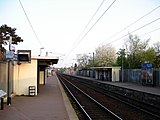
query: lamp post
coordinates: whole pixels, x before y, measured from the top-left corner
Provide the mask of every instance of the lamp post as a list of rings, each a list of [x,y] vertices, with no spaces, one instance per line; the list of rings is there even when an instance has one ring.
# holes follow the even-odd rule
[[[94,67],[94,53],[95,52],[91,53],[88,54],[92,54],[93,59],[92,62],[92,67]]]
[[[93,68],[94,66],[94,51],[93,53]]]
[[[92,63],[92,76],[94,79],[94,67],[93,69],[94,65],[94,52],[92,53],[93,57],[92,55],[93,58]],[[90,52],[89,54],[91,54]]]
[[[122,55],[122,83],[124,78],[123,75],[123,53]]]
[[[158,62],[159,60],[158,59],[160,55],[160,52],[159,51],[155,53],[157,54],[155,55],[156,57],[156,61],[155,59],[156,64],[156,68],[160,67],[158,66]]]
[[[124,69],[123,71],[124,67],[124,60],[123,60],[125,53],[125,49],[121,49],[122,51],[121,50],[122,62],[122,83],[124,80],[124,74],[123,76]]]
[[[40,57],[42,53],[42,49],[44,49],[44,47],[43,47],[41,48],[40,49],[40,55],[39,55]]]

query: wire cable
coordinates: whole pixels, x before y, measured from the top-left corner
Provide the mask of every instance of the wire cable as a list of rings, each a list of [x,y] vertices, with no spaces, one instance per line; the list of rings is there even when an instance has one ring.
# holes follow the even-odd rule
[[[99,10],[103,4],[105,0],[103,0],[95,12],[92,16],[88,23],[87,24],[84,28],[82,32],[80,34],[77,39],[73,44],[74,46],[76,43],[84,32],[87,28],[88,26],[91,22]]]
[[[26,12],[21,1],[22,0],[19,0],[19,2],[22,8],[25,15],[30,26],[37,40],[41,46],[42,47],[43,47],[41,42],[38,37],[32,25]]]
[[[112,35],[112,36],[101,42],[101,44],[107,40],[113,38],[114,37],[123,31],[130,27],[136,23],[150,14],[159,8],[160,8],[160,5],[156,7],[144,15],[133,22],[125,27],[123,29],[116,33]]]
[[[146,35],[154,32],[160,30],[160,26],[159,28],[157,28],[153,30],[143,34],[138,37],[145,36]]]
[[[130,32],[130,34],[135,32],[153,23],[159,20],[160,20],[160,18],[158,18],[154,20],[136,29]],[[116,38],[113,42],[112,40],[110,43],[107,44],[110,44],[125,37],[129,34],[126,34],[122,36],[117,39]]]
[[[105,14],[112,6],[116,1],[117,0],[114,0],[109,6],[103,13],[96,21],[84,35],[78,42],[71,50],[69,53],[70,54],[80,43],[87,35],[93,28],[98,22]]]

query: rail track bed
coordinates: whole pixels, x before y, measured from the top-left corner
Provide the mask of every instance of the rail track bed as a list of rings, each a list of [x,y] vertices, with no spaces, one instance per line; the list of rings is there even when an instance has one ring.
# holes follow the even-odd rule
[[[59,79],[63,84],[63,85],[67,91],[69,91],[70,94],[78,106],[79,110],[81,113],[79,118],[82,120],[84,119],[97,120],[114,120],[118,119],[131,120],[155,120],[160,119],[160,117],[158,113],[145,110],[145,105],[141,105],[141,107],[138,105],[136,106],[137,103],[130,100],[124,96],[119,96],[110,92],[108,92],[102,88],[98,86],[98,84],[97,83],[95,87],[95,84],[81,79],[75,78],[61,74],[57,74],[57,75]],[[156,111],[155,107],[154,110],[155,111]]]

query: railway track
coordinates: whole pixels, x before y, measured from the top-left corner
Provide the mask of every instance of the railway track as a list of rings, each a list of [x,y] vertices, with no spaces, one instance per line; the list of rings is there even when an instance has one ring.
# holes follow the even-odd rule
[[[59,77],[59,78],[61,81],[63,85],[74,99],[81,110],[82,112],[83,110],[84,118],[86,120],[86,119],[93,120],[122,120],[122,118],[121,118],[107,108],[86,93],[82,90],[77,87],[66,79],[62,77]]]
[[[96,84],[96,86],[88,82],[84,82],[84,80],[77,79],[77,77],[75,81],[75,78],[67,76],[64,76],[58,75],[59,77],[61,76],[61,78],[65,77],[65,81],[69,81],[73,84],[77,86],[78,86],[79,89],[81,89],[91,96],[104,106],[106,107],[115,113],[122,118],[128,120],[138,120],[136,119],[143,120],[155,120],[160,119],[159,115],[156,115],[152,113],[138,107],[134,104],[125,101],[121,101],[124,99],[129,99],[124,97],[122,100],[122,95],[121,98],[117,97],[112,97],[105,94],[109,94],[107,92],[101,88],[98,87],[98,84]],[[82,100],[79,101],[83,101],[83,98]],[[119,100],[120,98],[121,100]]]

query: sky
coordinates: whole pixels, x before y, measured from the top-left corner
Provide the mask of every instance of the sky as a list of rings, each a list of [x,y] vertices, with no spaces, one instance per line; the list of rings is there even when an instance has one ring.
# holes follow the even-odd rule
[[[113,4],[114,0],[0,0],[0,25],[6,24],[9,26],[17,29],[16,33],[25,41],[15,46],[17,50],[32,50],[32,56],[38,56],[41,50],[41,55],[44,56],[48,52],[50,56],[58,56],[59,60],[58,64],[54,67],[67,67],[73,65],[76,61],[76,54],[86,54],[93,53],[97,47],[111,43],[117,51],[122,48],[124,43],[127,38],[127,34],[130,33],[134,35],[137,35],[143,40],[150,38],[150,42],[149,45],[151,46],[158,41],[160,41],[160,6],[160,0],[116,0]],[[131,26],[127,28],[126,27],[140,18],[152,10],[157,7],[159,7],[151,13]],[[102,2],[104,1],[102,5],[96,14],[95,13],[98,8]],[[87,25],[93,16],[95,14],[95,15],[89,25]],[[24,12],[20,3],[21,2],[25,11]],[[149,32],[154,30],[157,29],[156,31],[149,33]],[[146,25],[151,22],[154,21],[152,24]],[[136,29],[141,28],[140,31]],[[112,2],[112,6],[109,8]],[[118,34],[119,31],[123,31]],[[29,18],[30,24],[28,21]],[[146,26],[142,28],[142,26]]]

